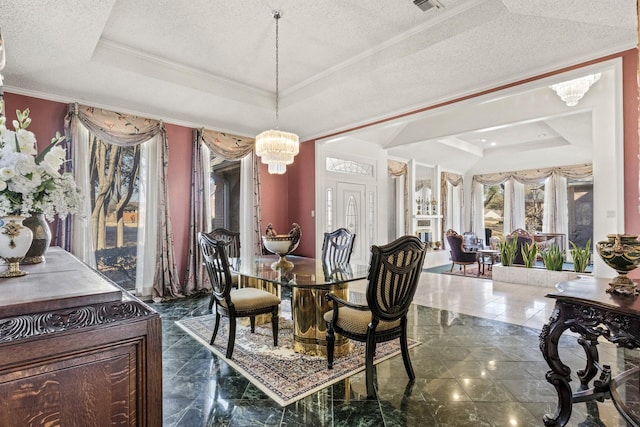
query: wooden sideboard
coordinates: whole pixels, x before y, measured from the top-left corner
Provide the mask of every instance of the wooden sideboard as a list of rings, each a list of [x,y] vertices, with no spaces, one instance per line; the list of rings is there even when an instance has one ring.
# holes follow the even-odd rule
[[[29,274],[20,278],[0,279],[0,415],[0,426],[102,426],[162,426],[162,394],[161,321],[157,312],[60,248],[49,248],[44,263],[20,267]]]

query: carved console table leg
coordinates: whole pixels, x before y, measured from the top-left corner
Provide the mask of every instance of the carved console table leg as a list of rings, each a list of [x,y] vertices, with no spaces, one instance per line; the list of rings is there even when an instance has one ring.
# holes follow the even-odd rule
[[[627,407],[627,400],[637,403],[637,390],[624,389],[625,393],[619,393],[618,389],[625,383],[632,380],[639,381],[638,373],[640,368],[634,367],[614,376],[612,366],[600,364],[598,349],[599,340],[603,339],[620,347],[631,349],[640,348],[640,298],[608,294],[609,284],[608,279],[581,279],[558,283],[558,292],[550,293],[547,297],[556,299],[554,310],[548,324],[544,326],[540,335],[540,349],[551,370],[546,373],[546,380],[555,387],[558,397],[558,404],[554,414],[546,414],[543,418],[545,426],[565,426],[569,421],[573,404],[585,402],[589,411],[589,417],[595,421],[598,415],[595,401],[603,402],[610,398],[618,411],[630,425],[640,427],[640,419],[631,407]],[[581,385],[573,393],[571,385],[571,369],[560,361],[558,346],[560,338],[567,329],[578,335],[577,341],[584,351],[586,358],[585,368],[575,371]]]
[[[553,313],[548,324],[543,327],[540,337],[540,348],[544,358],[551,369],[545,376],[548,382],[554,386],[558,395],[558,405],[554,414],[546,414],[543,419],[545,426],[564,426],[568,421],[571,415],[572,409],[572,391],[569,383],[571,380],[571,371],[569,367],[562,363],[558,351],[558,342],[560,338],[565,331],[573,326],[575,322],[565,320],[566,317],[564,307],[557,302]]]
[[[579,378],[583,388],[587,388],[590,381],[597,375],[598,371],[599,356],[597,348],[598,340],[597,342],[597,337],[592,337],[588,338],[582,337],[578,339],[578,343],[581,345],[585,352],[586,358],[586,362],[585,369],[579,370],[576,373]]]

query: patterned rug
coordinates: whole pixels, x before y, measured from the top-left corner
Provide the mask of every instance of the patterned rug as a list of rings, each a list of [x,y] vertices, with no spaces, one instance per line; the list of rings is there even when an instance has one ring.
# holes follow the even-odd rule
[[[492,280],[492,272],[486,264],[484,267],[484,273],[479,275],[478,274],[478,264],[466,265],[466,276],[469,277]],[[447,269],[440,272],[442,274],[460,276],[465,276],[464,271],[459,265],[454,265],[453,271],[449,271],[450,269],[450,263]]]
[[[209,343],[215,318],[214,314],[176,321],[176,324],[212,352],[225,361],[276,402],[283,407],[365,369],[365,347],[363,343],[353,342],[353,349],[345,357],[335,357],[333,370],[327,369],[326,357],[317,357],[295,353],[292,349],[293,335],[291,319],[280,317],[278,347],[274,349],[270,323],[256,326],[255,334],[251,334],[249,327],[238,322],[234,351],[231,361],[225,358],[228,330],[228,321],[223,317],[216,341],[212,347]],[[375,364],[400,354],[399,339],[377,345]],[[409,339],[409,347],[420,345],[417,341]]]

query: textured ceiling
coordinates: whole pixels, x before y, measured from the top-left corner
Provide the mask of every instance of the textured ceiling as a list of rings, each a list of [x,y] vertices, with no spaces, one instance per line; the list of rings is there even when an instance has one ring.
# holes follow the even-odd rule
[[[6,44],[7,64],[4,73],[6,90],[62,101],[78,101],[126,112],[136,112],[184,125],[203,126],[250,136],[275,125],[275,22],[270,11],[280,9],[284,17],[280,20],[280,128],[298,133],[304,140],[329,134],[380,119],[635,47],[637,43],[636,0],[439,0],[444,7],[423,12],[409,0],[338,1],[254,0],[241,1],[193,0],[182,2],[163,0],[0,0],[0,26]],[[408,123],[403,132],[387,131],[386,146],[399,146],[420,140],[407,137]]]

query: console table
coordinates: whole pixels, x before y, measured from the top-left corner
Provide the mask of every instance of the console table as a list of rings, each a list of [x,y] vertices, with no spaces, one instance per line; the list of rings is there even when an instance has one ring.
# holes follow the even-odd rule
[[[543,421],[546,426],[565,426],[571,415],[573,403],[610,399],[626,421],[633,426],[640,426],[640,419],[627,406],[622,396],[631,392],[619,393],[619,388],[627,381],[633,379],[638,383],[638,367],[623,372],[614,377],[610,366],[600,364],[597,346],[600,337],[625,348],[632,349],[640,347],[640,298],[614,295],[605,292],[609,287],[609,280],[586,277],[561,283],[557,285],[558,291],[545,295],[556,300],[554,310],[549,322],[544,326],[540,335],[540,349],[551,370],[547,372],[546,378],[555,388],[558,395],[558,404],[555,413],[545,415]],[[584,369],[578,370],[576,374],[580,382],[580,390],[574,393],[570,387],[571,369],[560,360],[558,349],[558,341],[567,329],[579,335],[578,342],[585,351],[586,365]],[[599,377],[590,384],[599,372]],[[633,400],[639,400],[637,394]]]
[[[90,426],[101,425],[136,426],[162,426],[161,320],[158,313],[62,249],[49,248],[45,263],[21,266],[28,274],[19,278],[0,279],[0,411],[2,418],[0,424],[10,426],[45,425]]]

